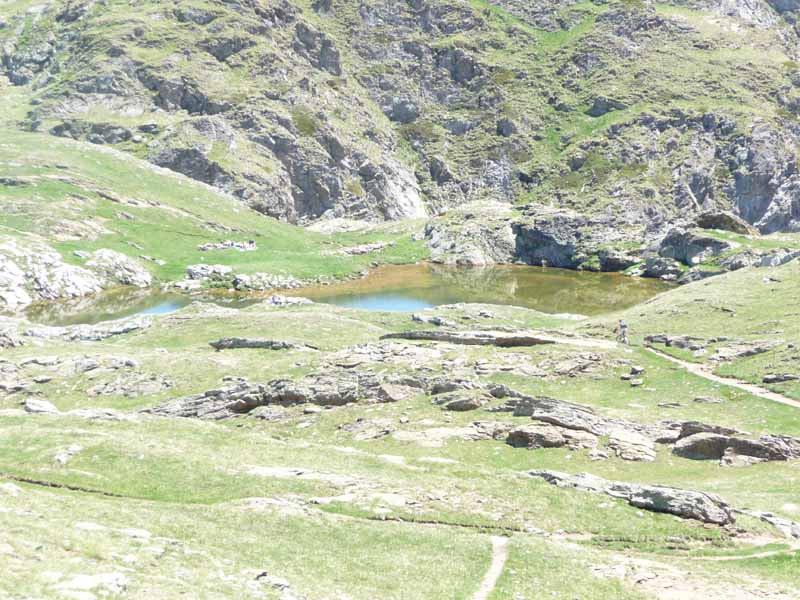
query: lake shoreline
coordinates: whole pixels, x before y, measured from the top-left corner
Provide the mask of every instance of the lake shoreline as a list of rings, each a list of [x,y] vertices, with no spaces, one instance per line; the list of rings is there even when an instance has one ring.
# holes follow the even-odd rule
[[[591,316],[621,309],[675,287],[659,280],[635,278],[618,273],[600,273],[521,265],[496,265],[480,267],[445,265],[428,262],[378,266],[360,278],[340,282],[258,292],[242,292],[219,288],[186,293],[167,286],[152,288],[117,288],[95,295],[67,301],[56,301],[31,305],[25,313],[26,318],[39,324],[58,325],[94,324],[137,315],[164,314],[174,312],[194,302],[207,302],[235,308],[244,308],[261,302],[272,296],[306,297],[316,302],[357,309],[394,312],[413,312],[448,304],[469,303],[510,305],[534,309],[547,314],[578,314]]]

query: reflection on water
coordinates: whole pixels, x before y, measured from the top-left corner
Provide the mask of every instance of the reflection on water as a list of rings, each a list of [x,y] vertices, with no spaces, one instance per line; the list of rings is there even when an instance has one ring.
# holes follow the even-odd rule
[[[531,308],[548,313],[568,313],[595,315],[630,307],[668,289],[670,285],[658,280],[632,278],[613,273],[592,273],[524,266],[498,266],[482,268],[422,264],[405,266],[388,266],[377,269],[367,278],[334,286],[302,289],[295,293],[320,302],[370,310],[407,311],[454,303],[480,303],[514,305]]]
[[[381,267],[364,279],[326,287],[305,288],[291,291],[291,295],[308,297],[318,302],[368,310],[397,311],[415,311],[444,304],[471,303],[518,305],[549,313],[568,313],[594,315],[626,308],[641,302],[670,287],[659,280],[630,278],[617,274],[580,272],[524,266],[501,266],[486,268],[452,267],[438,265],[423,264],[417,265]],[[169,292],[125,288],[75,300],[35,304],[27,312],[27,317],[34,322],[52,325],[92,324],[135,315],[164,314],[179,310],[193,301],[210,302],[240,308],[263,301],[263,297],[219,294],[192,296]]]
[[[139,314],[161,314],[177,311],[192,301],[186,296],[149,290],[124,288],[96,295],[56,302],[45,302],[32,305],[26,312],[27,318],[34,322],[62,326],[80,324],[92,324]]]
[[[241,308],[258,302],[260,299],[223,295],[191,296],[179,293],[130,288],[121,288],[92,296],[55,302],[45,302],[32,305],[26,312],[26,317],[33,322],[50,325],[63,326],[82,324],[93,324],[138,315],[153,315],[173,313],[194,301],[212,302],[223,305]]]

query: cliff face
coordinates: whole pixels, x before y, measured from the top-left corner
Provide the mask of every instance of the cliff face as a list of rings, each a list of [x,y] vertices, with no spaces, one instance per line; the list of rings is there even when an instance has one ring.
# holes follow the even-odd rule
[[[364,2],[353,0],[140,1],[53,0],[41,4],[16,3],[0,24],[3,70],[11,83],[24,88],[31,106],[18,127],[111,145],[229,192],[266,214],[296,223],[334,215],[374,221],[432,217],[477,201],[525,205],[529,214],[565,209],[581,222],[611,224],[623,242],[641,242],[675,222],[714,210],[732,211],[764,233],[800,230],[800,183],[796,151],[800,137],[800,67],[797,63],[800,4],[794,0],[675,0],[671,2],[624,1],[422,0]]]

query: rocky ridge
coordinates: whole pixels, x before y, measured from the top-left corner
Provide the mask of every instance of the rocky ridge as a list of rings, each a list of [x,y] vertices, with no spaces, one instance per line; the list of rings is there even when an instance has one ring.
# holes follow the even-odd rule
[[[516,226],[517,254],[524,260],[582,264],[581,246],[596,254],[603,246],[650,242],[654,232],[689,215],[728,210],[761,233],[798,230],[797,134],[790,118],[797,112],[796,5],[777,2],[674,2],[684,12],[664,10],[650,3],[538,3],[535,7],[511,0],[494,0],[488,10],[449,0],[374,3],[367,7],[347,0],[307,10],[289,0],[264,6],[247,0],[213,8],[172,8],[149,2],[123,11],[86,0],[41,5],[27,21],[12,13],[2,31],[4,72],[14,86],[29,86],[38,95],[23,126],[144,154],[153,162],[230,192],[263,212],[292,221],[343,216],[374,220],[426,217],[479,199],[506,203],[529,196],[528,212],[548,224]],[[612,223],[619,233],[614,239],[575,239],[557,234],[562,222],[588,230]],[[682,89],[703,99],[707,107],[686,107],[664,91]],[[751,47],[767,48],[786,59],[762,63],[747,53]],[[705,86],[669,66],[677,60],[691,61]],[[736,75],[758,71],[764,84],[749,87]],[[513,249],[508,228],[499,228],[500,253]],[[97,24],[101,18],[116,24],[120,33],[111,39]],[[710,60],[714,48],[731,50],[732,62]],[[96,37],[108,51],[79,52]],[[86,116],[101,106],[110,116],[100,121]],[[133,124],[115,123],[116,116],[131,115]],[[550,41],[564,33],[570,45]],[[555,211],[545,205],[555,192]],[[751,39],[737,32],[752,27]]]

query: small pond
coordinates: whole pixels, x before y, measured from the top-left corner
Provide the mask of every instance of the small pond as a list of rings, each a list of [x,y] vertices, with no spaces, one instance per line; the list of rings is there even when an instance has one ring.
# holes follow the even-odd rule
[[[428,264],[401,266],[386,266],[376,269],[366,278],[330,286],[312,287],[286,292],[291,295],[308,297],[318,302],[359,309],[387,311],[416,311],[445,304],[462,303],[480,303],[522,306],[548,313],[570,313],[590,316],[628,308],[668,289],[670,285],[657,280],[632,278],[618,274],[581,272],[547,268],[518,266],[499,266],[483,268],[456,267]],[[251,296],[216,294],[193,296],[169,292],[125,289],[71,301],[36,304],[28,310],[27,317],[34,322],[57,325],[92,324],[135,315],[164,314],[176,311],[196,300],[240,308],[260,302],[263,298]]]
[[[305,288],[296,293],[319,302],[360,309],[390,311],[411,311],[454,303],[480,303],[522,306],[553,314],[568,313],[591,316],[628,308],[672,287],[660,280],[633,278],[616,273],[595,273],[525,266],[457,267],[429,264],[403,266],[387,266],[376,269],[366,278],[326,287]]]

